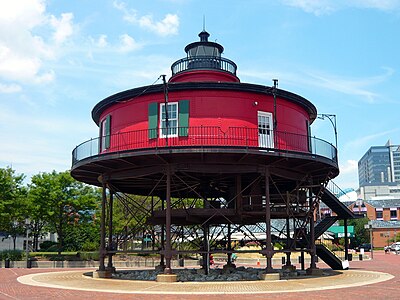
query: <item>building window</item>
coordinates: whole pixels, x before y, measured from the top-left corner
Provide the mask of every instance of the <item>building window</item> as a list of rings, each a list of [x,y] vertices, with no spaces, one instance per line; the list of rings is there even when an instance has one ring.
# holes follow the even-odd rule
[[[109,148],[110,147],[111,127],[111,116],[109,115],[101,121],[100,128],[100,151],[103,151]]]
[[[383,221],[383,211],[379,210],[381,211],[376,211],[376,218],[377,220],[382,219]]]
[[[174,137],[178,136],[178,103],[176,102],[174,103],[168,103],[167,106],[167,110],[165,109],[166,105],[164,103],[160,104],[160,112],[161,110],[160,119],[160,137],[165,138],[166,136],[170,137]],[[167,116],[168,118],[168,125],[167,122]]]
[[[397,210],[390,210],[390,216],[391,220],[397,220]]]

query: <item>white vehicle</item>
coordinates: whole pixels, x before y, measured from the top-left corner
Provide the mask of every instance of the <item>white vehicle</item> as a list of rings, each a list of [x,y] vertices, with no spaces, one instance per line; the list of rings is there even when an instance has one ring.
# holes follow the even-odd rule
[[[400,242],[395,242],[397,243],[393,243],[391,246],[390,244],[390,250],[393,251],[400,251]]]

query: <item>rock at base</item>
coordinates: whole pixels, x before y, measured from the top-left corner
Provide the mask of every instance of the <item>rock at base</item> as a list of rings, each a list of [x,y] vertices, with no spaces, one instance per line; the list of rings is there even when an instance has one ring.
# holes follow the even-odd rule
[[[109,270],[99,271],[101,270],[97,270],[93,272],[92,275],[93,278],[111,278],[112,276],[112,272]]]
[[[275,280],[280,280],[280,273],[264,273],[260,275],[261,279],[261,280],[265,280],[267,281],[272,280],[270,281]]]
[[[158,282],[166,283],[177,282],[177,275],[175,274],[158,274],[156,280]]]

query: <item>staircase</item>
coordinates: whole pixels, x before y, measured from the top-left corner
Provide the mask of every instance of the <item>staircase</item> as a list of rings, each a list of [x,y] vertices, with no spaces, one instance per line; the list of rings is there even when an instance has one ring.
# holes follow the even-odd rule
[[[321,197],[321,201],[325,204],[336,214],[338,219],[353,219],[358,217],[341,202],[340,201],[333,193],[326,188],[323,188],[323,192]]]
[[[336,222],[338,218],[335,216],[328,216],[321,220],[314,228],[314,234],[316,240]]]
[[[316,255],[320,258],[328,265],[334,270],[341,270],[348,269],[348,264],[344,263],[341,259],[328,249],[325,245],[321,244],[316,244]]]
[[[326,217],[314,227],[315,239],[317,239],[337,221],[335,220],[344,219],[352,219],[360,217],[355,214],[344,205],[335,195],[335,192],[341,189],[331,181],[328,185],[330,187],[321,187],[323,190],[315,189],[314,192],[316,195],[320,192],[320,200],[332,210],[337,216]],[[339,270],[348,269],[348,263],[344,262],[324,245],[322,244],[316,244],[316,255],[322,259],[325,263],[335,270]]]

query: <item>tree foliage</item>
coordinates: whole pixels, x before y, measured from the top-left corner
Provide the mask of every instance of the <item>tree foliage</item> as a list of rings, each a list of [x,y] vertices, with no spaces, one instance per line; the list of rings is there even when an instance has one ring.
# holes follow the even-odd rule
[[[15,251],[15,244],[16,236],[24,232],[25,220],[29,212],[28,213],[26,202],[27,189],[23,185],[24,175],[22,174],[17,175],[13,169],[9,167],[4,168],[0,168],[0,231],[7,232],[13,239],[14,249]]]
[[[31,180],[30,191],[30,198],[32,209],[32,219],[41,229],[45,226],[46,230],[52,232],[56,232],[58,236],[59,246],[59,254],[65,248],[72,250],[78,250],[79,245],[76,241],[65,237],[68,235],[79,236],[75,233],[80,231],[82,227],[87,227],[95,231],[98,228],[91,223],[95,222],[92,217],[96,211],[100,198],[100,194],[98,190],[75,180],[71,176],[68,171],[62,172],[57,172],[53,171],[52,173],[41,173],[33,176]],[[64,243],[74,241],[73,245]],[[92,227],[87,225],[92,224]]]

